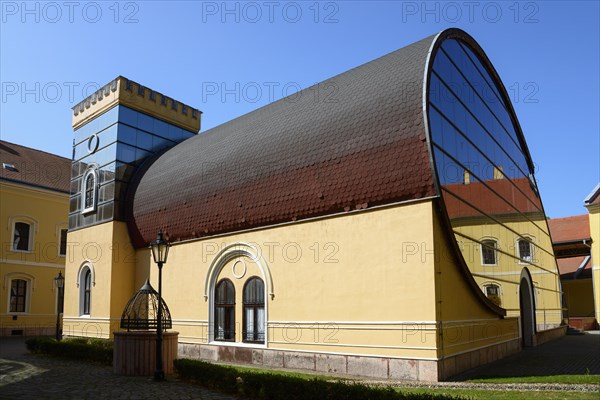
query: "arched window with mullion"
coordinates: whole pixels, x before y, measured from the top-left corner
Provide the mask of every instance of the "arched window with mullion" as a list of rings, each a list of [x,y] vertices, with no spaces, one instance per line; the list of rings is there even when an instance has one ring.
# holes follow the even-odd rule
[[[228,279],[223,279],[217,283],[215,294],[215,312],[214,335],[214,339],[222,341],[235,341],[235,289],[233,283]]]
[[[265,339],[265,306],[264,283],[259,277],[252,277],[245,283],[243,294],[243,309],[244,323],[243,338],[244,342],[260,343],[264,343]]]
[[[82,188],[82,212],[85,213],[92,212],[96,210],[97,198],[97,181],[96,170],[90,167],[84,176]]]
[[[91,272],[89,268],[88,268],[85,273],[84,279],[83,298],[83,313],[84,315],[88,315],[90,314],[91,304]]]

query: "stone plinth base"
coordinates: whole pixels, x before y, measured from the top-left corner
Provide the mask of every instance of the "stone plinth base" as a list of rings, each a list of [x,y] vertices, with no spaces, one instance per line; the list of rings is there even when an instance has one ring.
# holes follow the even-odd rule
[[[325,374],[340,374],[381,379],[403,379],[429,381],[437,381],[438,362],[434,360],[421,360],[363,356],[338,354],[327,354],[270,349],[201,344],[181,343],[179,347],[179,357],[212,361],[229,362],[239,364],[248,364],[270,368],[278,368],[313,371]]]
[[[554,328],[542,331],[536,332],[534,338],[534,346],[540,345],[547,342],[554,340],[566,335],[567,327],[565,324],[565,326],[561,326]]]
[[[150,331],[133,331],[129,332],[119,331],[114,333],[113,371],[118,374],[127,375],[146,376],[153,375],[156,368],[156,332]],[[178,339],[178,332],[165,332],[163,335],[163,369],[165,374],[169,374],[173,373],[173,360],[177,357]]]

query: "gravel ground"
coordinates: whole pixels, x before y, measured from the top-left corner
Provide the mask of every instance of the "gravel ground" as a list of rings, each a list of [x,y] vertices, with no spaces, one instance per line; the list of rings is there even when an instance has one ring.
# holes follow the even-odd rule
[[[506,391],[569,391],[592,392],[600,392],[600,385],[596,384],[570,384],[548,383],[493,383],[450,382],[438,382],[440,383],[404,381],[398,382],[380,381],[356,381],[370,385],[377,386],[403,387],[410,388],[424,388],[467,389],[487,390]]]

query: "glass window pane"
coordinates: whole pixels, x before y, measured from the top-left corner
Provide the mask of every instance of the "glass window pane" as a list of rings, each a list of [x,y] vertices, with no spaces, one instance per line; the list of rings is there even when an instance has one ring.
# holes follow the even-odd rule
[[[14,227],[13,248],[15,250],[26,251],[30,251],[30,225],[26,223],[21,222],[17,222]]]

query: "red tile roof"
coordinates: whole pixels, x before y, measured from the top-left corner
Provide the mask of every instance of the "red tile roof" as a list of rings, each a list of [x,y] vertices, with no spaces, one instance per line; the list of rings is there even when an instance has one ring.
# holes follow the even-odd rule
[[[581,215],[562,218],[550,219],[548,221],[553,244],[575,241],[581,241],[585,239],[589,240],[591,238],[588,214]]]
[[[557,259],[557,262],[561,278],[572,278],[579,269],[584,262],[586,263],[576,276],[580,277],[586,277],[591,275],[591,267],[592,263],[590,262],[591,258],[588,256],[576,256],[574,257],[570,257]]]
[[[70,187],[70,180],[71,160],[53,154],[8,142],[0,140],[0,179],[8,181],[16,182],[61,192],[69,193]]]
[[[540,199],[532,189],[528,178],[508,179],[485,180],[485,185],[481,182],[474,182],[467,184],[457,184],[443,185],[447,190],[470,203],[475,207],[489,215],[517,214],[519,212],[526,214],[537,213],[542,215],[542,207]],[[444,202],[450,219],[465,217],[477,217],[482,215],[477,210],[450,194],[444,192]],[[503,198],[498,197],[494,191]]]
[[[143,246],[154,238],[159,227],[167,232],[171,240],[180,240],[270,225],[436,195],[425,133],[422,92],[424,66],[433,40],[432,36],[330,79],[287,98],[278,101],[187,140],[164,153],[143,173],[138,174],[139,183],[129,204],[131,209],[130,236],[135,246]],[[316,98],[314,93],[323,89],[334,90],[333,98]]]
[[[575,272],[580,267],[582,263],[588,256],[576,256],[574,257],[570,257],[558,259],[557,260],[558,265],[560,274],[566,274]]]

